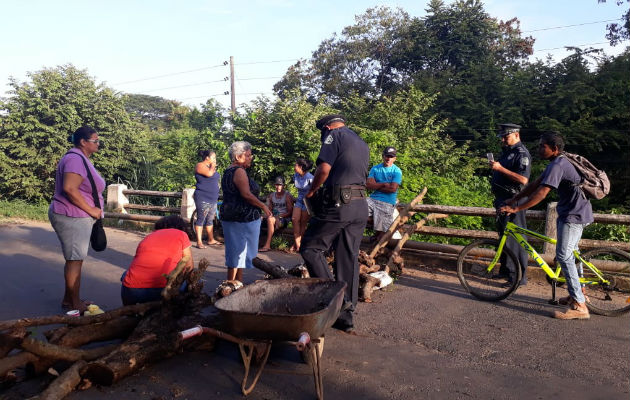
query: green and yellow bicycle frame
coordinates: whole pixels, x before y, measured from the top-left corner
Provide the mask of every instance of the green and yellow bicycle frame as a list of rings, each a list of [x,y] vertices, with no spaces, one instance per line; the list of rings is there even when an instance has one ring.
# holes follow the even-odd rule
[[[560,276],[561,269],[560,265],[556,266],[555,271],[549,266],[523,236],[528,235],[552,244],[557,244],[557,240],[518,226],[512,222],[508,221],[502,235],[494,258],[487,268],[487,272],[490,273],[497,263],[498,263],[508,236],[514,238],[521,247],[524,248],[529,255],[540,268],[543,269],[552,282],[552,300],[555,300],[555,290],[557,282],[566,282],[565,278]],[[574,250],[573,253],[577,261],[580,262],[593,272],[596,277],[588,278],[580,277],[580,283],[587,285],[595,284],[606,285],[610,285],[609,281],[605,279],[601,271],[591,263],[581,257],[579,251]]]

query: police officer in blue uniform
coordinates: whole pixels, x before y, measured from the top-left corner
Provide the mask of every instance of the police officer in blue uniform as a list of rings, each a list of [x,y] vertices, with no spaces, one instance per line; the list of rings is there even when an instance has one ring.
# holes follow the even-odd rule
[[[503,151],[498,161],[489,161],[492,169],[492,178],[491,183],[492,191],[495,197],[494,205],[497,210],[504,205],[506,200],[510,199],[528,183],[531,171],[531,155],[520,139],[520,126],[515,124],[507,123],[499,125],[499,132],[497,136],[502,141]],[[508,238],[505,246],[515,254],[521,265],[522,275],[521,285],[525,285],[527,281],[526,271],[528,259],[526,251],[512,238]],[[518,226],[526,228],[525,210],[508,217]],[[501,235],[505,226],[508,216],[497,213],[497,229]],[[515,269],[508,257],[503,264],[513,273]]]
[[[344,118],[339,113],[322,116],[316,123],[316,127],[321,130],[321,149],[316,162],[317,166],[311,189],[305,196],[312,209],[313,214],[302,240],[300,251],[311,276],[338,280],[347,283],[343,306],[339,316],[333,327],[349,333],[353,331],[353,314],[358,298],[359,276],[358,254],[361,241],[368,217],[367,197],[365,187],[369,164],[369,149],[366,143],[353,131],[346,127]],[[334,275],[330,272],[324,253],[332,248],[335,254]]]

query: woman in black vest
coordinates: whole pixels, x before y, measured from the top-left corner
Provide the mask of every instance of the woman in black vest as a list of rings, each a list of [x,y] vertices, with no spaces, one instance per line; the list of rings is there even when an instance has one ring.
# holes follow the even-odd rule
[[[229,147],[228,152],[232,164],[224,171],[221,183],[223,194],[223,201],[220,211],[225,243],[225,254],[228,280],[237,280],[242,281],[242,268],[253,268],[252,260],[257,254],[261,220],[261,209],[266,217],[272,216],[270,210],[258,197],[260,190],[260,186],[247,175],[246,168],[250,167],[254,157],[249,143],[244,141],[236,141]]]

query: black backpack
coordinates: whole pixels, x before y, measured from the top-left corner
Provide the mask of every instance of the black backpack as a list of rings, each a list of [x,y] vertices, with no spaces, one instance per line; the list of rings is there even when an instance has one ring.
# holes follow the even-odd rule
[[[591,198],[599,200],[605,197],[610,192],[610,181],[605,172],[596,168],[592,163],[582,156],[573,153],[563,152],[562,154],[575,168],[582,179],[578,186],[580,187],[587,198]]]

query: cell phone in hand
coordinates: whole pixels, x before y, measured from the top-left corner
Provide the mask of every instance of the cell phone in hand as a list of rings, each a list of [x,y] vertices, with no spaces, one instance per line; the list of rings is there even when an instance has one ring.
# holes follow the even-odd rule
[[[488,161],[489,162],[494,162],[494,158],[493,153],[488,153],[486,154]]]

